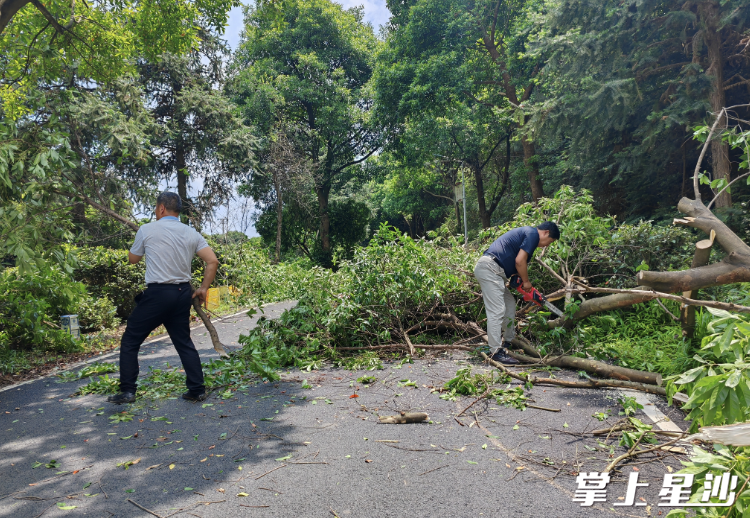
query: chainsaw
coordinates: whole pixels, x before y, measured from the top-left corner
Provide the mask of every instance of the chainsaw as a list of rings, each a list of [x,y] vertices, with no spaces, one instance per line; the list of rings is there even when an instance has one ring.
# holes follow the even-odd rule
[[[564,317],[564,313],[545,298],[543,294],[536,289],[532,287],[530,291],[523,290],[523,281],[516,273],[510,277],[509,285],[523,295],[523,300],[527,302],[533,302],[540,307],[546,307],[546,308],[560,317]]]

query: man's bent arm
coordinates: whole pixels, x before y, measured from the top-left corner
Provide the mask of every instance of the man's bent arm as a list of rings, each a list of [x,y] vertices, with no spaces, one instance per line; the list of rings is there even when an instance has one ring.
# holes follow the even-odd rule
[[[207,293],[209,288],[215,277],[218,268],[219,262],[213,250],[209,247],[204,247],[196,253],[206,264],[203,281],[200,287],[194,292],[193,297],[198,296],[201,304],[206,305],[207,301]]]
[[[130,264],[135,264],[139,262],[142,258],[144,256],[139,256],[134,254],[130,252],[128,252],[128,259]]]
[[[532,286],[528,277],[528,263],[527,261],[529,256],[527,252],[523,249],[519,251],[519,252],[515,260],[516,269],[519,275],[523,282],[523,289],[528,291]]]

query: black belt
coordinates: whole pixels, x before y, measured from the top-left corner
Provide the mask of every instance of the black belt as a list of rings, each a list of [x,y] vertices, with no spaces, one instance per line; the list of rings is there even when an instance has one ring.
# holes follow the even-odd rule
[[[183,283],[151,283],[147,284],[147,288],[151,288],[172,287],[177,287],[181,288],[185,287],[190,286],[190,282],[185,282]]]

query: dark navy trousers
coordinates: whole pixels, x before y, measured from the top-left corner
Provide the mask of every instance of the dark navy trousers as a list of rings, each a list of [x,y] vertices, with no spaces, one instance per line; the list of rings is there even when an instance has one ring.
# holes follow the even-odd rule
[[[160,325],[164,325],[180,358],[186,374],[186,384],[189,391],[196,395],[204,392],[204,379],[199,355],[191,339],[189,324],[190,309],[192,305],[192,289],[189,283],[182,284],[149,284],[146,290],[135,298],[137,305],[128,319],[126,329],[121,339],[120,362],[120,392],[136,392],[139,371],[138,354],[143,341]]]

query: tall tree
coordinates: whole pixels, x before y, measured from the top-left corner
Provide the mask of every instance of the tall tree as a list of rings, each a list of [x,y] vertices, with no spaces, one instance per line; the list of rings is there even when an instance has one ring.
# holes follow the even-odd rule
[[[441,117],[429,113],[417,114],[405,120],[400,134],[399,145],[394,147],[404,162],[413,168],[420,168],[437,160],[443,162],[450,161],[455,169],[463,168],[468,172],[476,190],[477,206],[482,227],[487,228],[491,226],[492,217],[507,189],[509,178],[511,155],[511,123],[496,114],[489,108],[476,103],[455,103],[445,107]]]
[[[698,155],[696,147],[690,141],[694,126],[706,122],[725,107],[745,103],[750,86],[750,49],[747,44],[750,0],[689,0],[681,3],[674,0],[582,1],[565,0],[557,4],[544,20],[543,36],[534,45],[535,51],[546,55],[544,74],[545,103],[539,105],[534,123],[545,135],[568,138],[572,157],[586,173],[587,180],[610,192],[619,191],[621,201],[641,214],[652,212],[659,206],[669,206],[686,193],[692,169]],[[720,136],[711,143],[711,168],[714,179],[729,180],[731,172],[736,172],[736,161]],[[717,207],[730,207],[730,193],[726,190],[717,201]]]
[[[205,217],[210,217],[214,207],[226,202],[233,194],[235,184],[243,180],[254,163],[254,152],[258,142],[252,131],[235,112],[235,108],[222,90],[216,88],[223,80],[222,74],[224,49],[215,39],[207,35],[201,45],[202,52],[194,52],[184,55],[164,54],[154,61],[141,63],[141,77],[146,95],[146,102],[158,127],[152,138],[154,160],[150,163],[152,177],[165,180],[176,180],[178,193],[186,204],[183,218],[199,229]],[[191,182],[200,184],[199,192],[194,198],[189,195]]]
[[[50,259],[65,260],[65,243],[72,239],[70,210],[81,222],[83,202],[129,225],[133,222],[123,214],[131,209],[123,195],[131,187],[112,170],[97,168],[108,163],[119,165],[137,163],[148,153],[148,139],[142,137],[149,124],[132,104],[141,102],[140,92],[125,92],[122,79],[135,76],[137,57],[154,57],[165,51],[180,53],[196,47],[200,31],[222,31],[232,0],[88,2],[81,0],[0,0],[0,117],[0,182],[3,186],[0,196],[0,251],[14,256],[23,269]],[[95,178],[108,173],[111,181],[96,184]]]
[[[387,2],[393,14],[386,47],[380,55],[376,78],[377,103],[380,117],[393,134],[398,134],[397,124],[409,118],[428,113],[441,117],[451,105],[482,106],[512,117],[523,148],[524,163],[533,201],[544,195],[533,134],[526,130],[527,115],[523,105],[530,101],[539,80],[540,59],[524,52],[533,26],[530,21],[534,13],[544,2],[531,0],[415,0],[407,2]],[[503,125],[501,116],[495,124]],[[497,144],[497,139],[490,146]]]
[[[135,72],[134,62],[137,57],[154,58],[165,51],[180,54],[198,46],[200,31],[215,29],[223,30],[229,9],[239,3],[235,0],[130,0],[92,3],[85,0],[0,0],[0,48],[3,56],[0,60],[0,99],[5,117],[16,118],[30,111],[23,101],[36,88],[39,81],[70,85],[70,77],[74,76],[103,83]]]
[[[240,104],[256,106],[260,97],[264,98],[263,109],[254,111],[259,121],[286,121],[304,129],[305,136],[300,144],[313,169],[319,216],[319,236],[323,262],[330,262],[331,252],[329,200],[334,184],[346,169],[362,162],[379,148],[379,134],[370,124],[371,91],[369,86],[374,58],[378,45],[371,26],[363,22],[363,11],[358,8],[346,10],[328,0],[287,0],[280,11],[274,3],[260,3],[246,11],[244,38],[235,56],[234,67],[236,74],[233,90]]]

